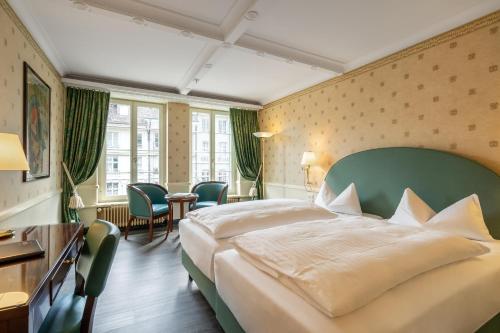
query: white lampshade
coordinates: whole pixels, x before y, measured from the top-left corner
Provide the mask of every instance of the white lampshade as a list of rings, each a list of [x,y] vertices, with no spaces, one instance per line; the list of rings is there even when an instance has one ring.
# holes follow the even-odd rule
[[[22,146],[19,138],[17,134],[4,133],[0,133],[0,170],[10,170],[8,171],[17,170],[29,170],[29,166]]]
[[[275,134],[271,132],[256,132],[252,134],[254,135],[254,136],[258,138],[269,138],[273,136]]]
[[[307,152],[304,152],[302,157],[301,164],[303,166],[310,165],[314,163],[316,159],[316,157],[315,153],[310,151],[305,151]]]

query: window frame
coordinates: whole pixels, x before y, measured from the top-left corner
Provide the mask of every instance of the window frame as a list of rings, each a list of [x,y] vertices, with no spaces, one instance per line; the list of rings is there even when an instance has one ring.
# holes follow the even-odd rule
[[[216,130],[216,115],[223,115],[229,117],[229,111],[214,110],[190,107],[189,120],[189,181],[190,187],[194,186],[193,181],[193,166],[192,162],[193,150],[193,137],[192,118],[193,112],[209,114],[210,116],[209,127],[210,131],[209,152],[209,162],[210,166],[209,179],[212,181],[216,179],[215,169],[216,159],[215,155],[216,149],[215,140]],[[228,194],[233,194],[237,193],[237,180],[239,172],[236,165],[236,156],[234,148],[234,138],[231,130],[231,138],[229,148],[231,152],[231,177],[228,192]],[[226,127],[226,133],[229,129],[230,125],[229,118]]]
[[[137,116],[137,110],[139,106],[150,107],[155,107],[159,108],[159,182],[162,186],[166,183],[167,168],[166,157],[167,144],[166,135],[167,128],[166,119],[166,109],[165,104],[147,102],[115,98],[111,98],[109,104],[114,104],[130,105],[130,183],[136,183],[139,171],[137,166],[138,150],[137,137],[138,139]],[[127,195],[107,196],[106,177],[107,144],[105,142],[98,167],[97,177],[98,179],[98,202],[127,202]]]

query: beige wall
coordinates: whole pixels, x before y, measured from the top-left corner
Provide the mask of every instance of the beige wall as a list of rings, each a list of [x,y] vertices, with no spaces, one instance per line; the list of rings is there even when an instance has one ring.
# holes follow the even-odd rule
[[[190,190],[189,181],[189,173],[190,167],[189,162],[190,118],[189,105],[181,103],[168,103],[168,131],[167,135],[168,141],[168,157],[167,161],[168,165],[168,189],[172,192],[186,192]]]
[[[293,191],[303,188],[303,174],[300,167],[301,152],[312,150],[320,157],[318,165],[312,169],[313,182],[317,187],[330,165],[346,155],[371,148],[394,146],[410,146],[431,148],[448,151],[475,159],[500,174],[500,11],[486,17],[343,75],[267,105],[259,114],[261,129],[278,133],[265,146],[266,172],[266,181],[274,193],[281,193],[273,187],[286,187]]]
[[[58,74],[11,9],[4,0],[0,0],[0,132],[10,132],[18,134],[22,140],[23,130],[22,120],[23,116],[23,61],[27,62],[42,78],[51,88],[51,167],[50,178],[23,183],[21,172],[14,172],[0,171],[0,228],[38,223],[54,223],[60,221],[60,188],[63,128],[63,110],[64,88]]]

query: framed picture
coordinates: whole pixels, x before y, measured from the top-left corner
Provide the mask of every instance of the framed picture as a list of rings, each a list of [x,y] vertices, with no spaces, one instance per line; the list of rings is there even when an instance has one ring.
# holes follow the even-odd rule
[[[28,64],[24,61],[24,92],[23,97],[24,107],[23,118],[24,148],[27,158],[30,170],[23,173],[23,181],[27,182],[42,178],[50,177],[50,119],[51,89]]]

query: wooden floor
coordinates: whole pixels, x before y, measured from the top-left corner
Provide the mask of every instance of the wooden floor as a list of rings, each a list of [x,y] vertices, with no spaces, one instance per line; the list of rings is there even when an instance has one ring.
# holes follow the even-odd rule
[[[214,313],[197,288],[195,283],[188,283],[188,276],[181,263],[180,257],[181,249],[177,229],[169,235],[168,240],[164,240],[164,232],[157,231],[152,243],[147,243],[147,232],[130,233],[127,242],[122,236],[105,290],[98,300],[94,324],[94,333],[109,332],[130,332],[137,333],[170,332],[223,332],[216,320]],[[71,288],[72,281],[68,281],[65,289]]]

